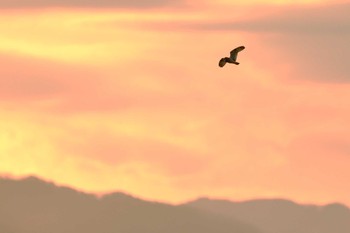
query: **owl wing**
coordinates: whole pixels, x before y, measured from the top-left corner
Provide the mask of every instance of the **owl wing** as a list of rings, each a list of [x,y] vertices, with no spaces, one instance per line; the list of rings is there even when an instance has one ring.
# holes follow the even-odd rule
[[[238,53],[239,52],[245,49],[245,46],[240,46],[234,49],[230,52],[230,58],[234,61],[236,61]]]

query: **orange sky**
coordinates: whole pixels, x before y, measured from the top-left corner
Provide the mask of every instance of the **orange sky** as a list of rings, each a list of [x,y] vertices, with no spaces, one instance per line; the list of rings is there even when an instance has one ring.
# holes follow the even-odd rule
[[[176,203],[203,196],[243,200],[257,198],[281,197],[304,203],[318,203],[341,202],[350,206],[350,190],[347,184],[350,179],[350,109],[350,76],[348,60],[350,32],[350,4],[325,1],[234,1],[204,1],[202,5],[196,5],[194,1],[145,1],[146,5],[138,6],[136,1],[129,6],[127,1],[119,6],[105,0],[98,6],[84,6],[72,0],[73,5],[65,6],[54,0],[43,6],[36,0],[32,0],[23,6],[4,0],[0,2],[0,165],[0,173],[17,177],[31,174],[85,191],[101,193],[119,190],[147,199]],[[221,69],[217,64],[220,58],[239,45],[247,46],[238,56],[239,66],[228,65]]]

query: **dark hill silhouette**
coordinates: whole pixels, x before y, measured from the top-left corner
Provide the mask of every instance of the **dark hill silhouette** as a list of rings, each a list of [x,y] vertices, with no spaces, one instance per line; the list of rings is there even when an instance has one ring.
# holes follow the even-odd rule
[[[199,210],[203,210],[223,216],[242,221],[255,226],[264,232],[269,233],[329,233],[333,232],[340,233],[350,233],[350,209],[344,205],[335,203],[323,206],[309,205],[300,205],[290,201],[281,199],[261,200],[256,200],[240,202],[233,202],[225,200],[211,200],[207,198],[202,198],[186,204],[186,206],[191,206],[196,208]]]
[[[65,187],[60,187],[33,177],[29,177],[21,180],[15,180],[0,178],[0,232],[9,233],[120,233],[210,233],[263,233],[248,224],[245,224],[233,219],[220,216],[188,206],[176,206],[159,203],[144,201],[122,193],[114,193],[98,198],[93,195],[84,193]]]

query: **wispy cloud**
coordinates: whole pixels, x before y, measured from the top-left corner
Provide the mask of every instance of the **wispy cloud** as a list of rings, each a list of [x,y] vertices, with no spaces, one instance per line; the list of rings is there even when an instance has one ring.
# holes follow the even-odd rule
[[[51,8],[49,7],[58,8],[62,7],[65,8],[149,8],[169,6],[174,6],[185,3],[181,0],[175,0],[177,1],[169,0],[141,0],[143,1],[135,0],[103,0],[99,1],[91,0],[75,0],[69,1],[65,0],[61,1],[57,0],[28,0],[24,1],[20,0],[0,0],[0,8],[10,9],[17,8]]]
[[[264,6],[253,8],[251,9],[259,12],[259,14],[237,20],[216,22],[212,23],[199,25],[199,28],[215,30],[240,30],[266,33],[283,32],[289,35],[294,33],[298,34],[302,33],[309,34],[316,34],[333,33],[339,35],[350,34],[350,17],[347,13],[350,9],[350,4],[345,3],[343,4],[329,4],[315,5],[273,6]],[[265,14],[261,12],[266,12]]]

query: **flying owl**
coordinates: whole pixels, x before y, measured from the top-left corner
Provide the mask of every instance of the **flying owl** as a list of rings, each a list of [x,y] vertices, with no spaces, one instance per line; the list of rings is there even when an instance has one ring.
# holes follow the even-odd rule
[[[236,62],[236,61],[238,53],[239,52],[245,49],[245,46],[240,46],[234,49],[230,52],[230,57],[227,57],[221,58],[219,62],[219,66],[222,67],[227,63],[232,63],[237,65],[240,63]]]

